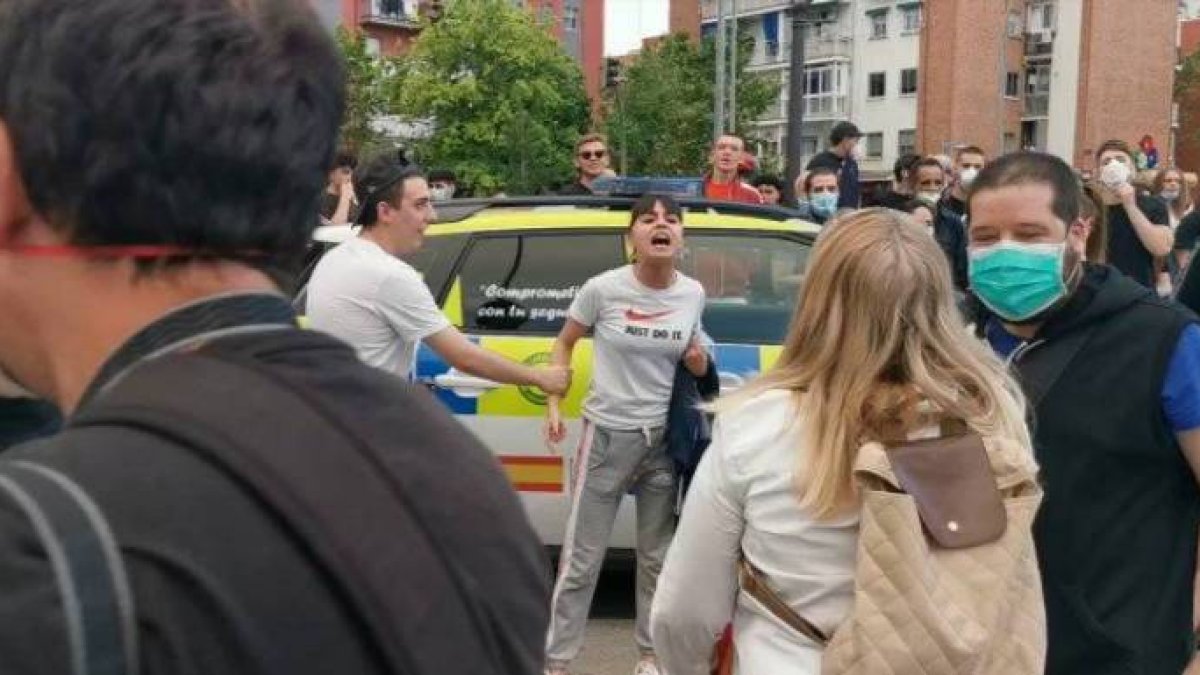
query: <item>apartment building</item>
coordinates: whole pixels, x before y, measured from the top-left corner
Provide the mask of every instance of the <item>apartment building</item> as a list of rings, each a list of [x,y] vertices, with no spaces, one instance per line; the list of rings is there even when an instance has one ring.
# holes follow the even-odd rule
[[[1092,168],[1094,149],[1107,138],[1118,138],[1135,143],[1147,134],[1155,138],[1160,148],[1166,148],[1171,138],[1172,94],[1179,6],[1167,0],[928,0],[921,42],[921,64],[925,77],[919,100],[918,145],[924,153],[944,152],[964,143],[979,145],[992,154],[1023,148],[1051,152],[1082,168]],[[1131,30],[1131,17],[1136,17],[1137,30]]]
[[[803,146],[805,160],[825,148],[831,127],[838,121],[852,119],[864,133],[863,145],[867,156],[859,165],[866,179],[886,177],[898,155],[916,147],[919,38],[923,3],[913,0],[814,0],[806,5],[802,16],[805,46]],[[751,35],[755,43],[749,71],[779,79],[780,96],[753,125],[755,132],[752,141],[766,162],[781,165],[787,149],[790,63],[792,50],[790,0],[740,0],[735,4],[739,35]],[[704,0],[701,6],[704,35],[716,33],[717,0]]]

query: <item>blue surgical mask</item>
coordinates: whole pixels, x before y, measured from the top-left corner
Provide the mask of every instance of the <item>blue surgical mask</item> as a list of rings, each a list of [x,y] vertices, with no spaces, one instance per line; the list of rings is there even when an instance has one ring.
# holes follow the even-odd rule
[[[836,212],[839,198],[838,193],[817,193],[811,195],[809,201],[810,207],[814,214],[823,217],[830,217]]]
[[[971,288],[982,303],[1003,319],[1014,322],[1026,321],[1037,316],[1066,296],[1068,291],[1063,275],[1066,243],[1042,244],[1028,244],[1009,241],[1004,241],[995,245],[970,250],[969,275]]]

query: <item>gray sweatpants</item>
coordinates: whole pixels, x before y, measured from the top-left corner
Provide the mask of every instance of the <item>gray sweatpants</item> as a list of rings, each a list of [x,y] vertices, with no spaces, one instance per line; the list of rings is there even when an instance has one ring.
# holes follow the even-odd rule
[[[617,513],[623,496],[632,489],[636,499],[637,523],[636,640],[642,654],[654,654],[649,625],[649,616],[656,585],[674,532],[675,478],[671,461],[666,454],[663,428],[628,431],[606,430],[586,422],[576,462],[572,503],[553,596],[546,652],[548,668],[565,668],[581,651],[590,607]]]

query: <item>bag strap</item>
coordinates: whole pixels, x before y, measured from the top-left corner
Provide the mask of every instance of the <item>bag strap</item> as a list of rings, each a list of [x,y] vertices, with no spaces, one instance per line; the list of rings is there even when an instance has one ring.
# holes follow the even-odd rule
[[[46,466],[27,461],[0,462],[0,491],[21,509],[33,527],[53,569],[67,625],[72,675],[136,675],[140,667],[133,597],[118,545],[100,509],[79,485],[62,473]]]
[[[391,673],[410,674],[437,670],[428,660],[451,655],[418,654],[411,645],[428,643],[428,632],[472,624],[475,630],[458,632],[476,636],[481,644],[459,641],[457,654],[464,672],[495,673],[499,651],[485,611],[476,601],[486,590],[473,588],[424,522],[405,487],[397,483],[377,450],[310,395],[252,359],[214,352],[194,352],[160,358],[140,365],[98,403],[76,417],[74,426],[119,425],[137,428],[174,441],[225,472],[278,518],[325,571],[332,587],[360,619]],[[411,578],[415,570],[422,570],[421,585],[397,584],[395,580]],[[378,523],[387,523],[389,538],[379,539]],[[428,546],[401,544],[396,542],[426,542]],[[420,616],[409,623],[399,618]]]
[[[775,616],[797,632],[823,647],[828,643],[829,637],[820,629],[791,608],[768,583],[764,574],[743,556],[739,564],[739,578],[742,589],[762,604]]]

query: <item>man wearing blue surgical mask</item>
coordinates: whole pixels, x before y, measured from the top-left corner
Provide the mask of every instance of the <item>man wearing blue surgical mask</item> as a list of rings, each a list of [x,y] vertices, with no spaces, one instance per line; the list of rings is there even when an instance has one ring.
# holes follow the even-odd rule
[[[1035,528],[1049,631],[1048,675],[1182,672],[1194,653],[1192,596],[1200,521],[1200,333],[1195,316],[1109,267],[1087,264],[1079,253],[1086,235],[1080,212],[1082,191],[1071,168],[1059,159],[1039,152],[1004,156],[981,171],[968,194],[969,280],[976,301],[975,324],[979,334],[1014,367],[1032,409],[1035,448],[1047,493]]]
[[[837,213],[840,195],[839,190],[839,178],[836,172],[829,168],[822,167],[811,170],[797,181],[797,193],[804,199],[810,215],[810,220],[818,224],[823,225]]]

